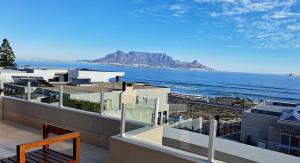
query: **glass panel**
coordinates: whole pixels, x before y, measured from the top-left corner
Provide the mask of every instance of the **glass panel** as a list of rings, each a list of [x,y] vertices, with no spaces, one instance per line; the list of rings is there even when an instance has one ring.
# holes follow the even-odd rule
[[[123,96],[121,94],[121,92],[105,92],[104,95],[104,115],[117,117],[121,117],[120,103],[120,99],[122,99],[123,99],[123,101],[126,105],[126,119],[128,120],[132,120],[145,123],[150,124],[154,123],[155,101],[155,99],[151,99],[142,97],[142,101],[140,96]],[[121,95],[123,98],[120,98]]]
[[[138,104],[132,105],[128,105],[127,110],[127,115],[126,113],[127,118],[133,120],[147,123],[151,124],[154,123],[155,105],[155,99],[151,99],[147,98],[147,102],[143,102]]]
[[[290,136],[291,135],[285,134],[281,134],[281,145],[284,145],[289,146]]]

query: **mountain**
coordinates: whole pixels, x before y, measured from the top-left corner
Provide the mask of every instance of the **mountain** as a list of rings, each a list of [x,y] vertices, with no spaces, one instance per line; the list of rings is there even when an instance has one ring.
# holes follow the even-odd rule
[[[132,52],[126,53],[122,51],[119,50],[115,52],[110,54],[109,54],[102,58],[93,60],[79,60],[82,62],[96,63],[109,64],[115,64],[129,66],[150,67],[172,68],[194,69],[205,70],[214,70],[210,68],[203,65],[196,60],[191,63],[181,61],[177,60],[173,60],[173,58],[163,53],[159,53],[139,52]]]

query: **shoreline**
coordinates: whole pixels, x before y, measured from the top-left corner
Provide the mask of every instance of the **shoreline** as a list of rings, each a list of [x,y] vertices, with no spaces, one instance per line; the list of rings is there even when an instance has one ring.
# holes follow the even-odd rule
[[[248,109],[254,105],[258,103],[248,98],[229,97],[223,96],[225,97],[213,97],[215,98],[205,96],[193,95],[187,94],[175,93],[171,92],[168,96],[169,100],[169,103],[174,104],[181,104],[183,103],[190,104],[192,103],[197,105],[197,104],[213,106],[214,107],[219,107],[225,109],[230,109],[234,110],[241,111]]]

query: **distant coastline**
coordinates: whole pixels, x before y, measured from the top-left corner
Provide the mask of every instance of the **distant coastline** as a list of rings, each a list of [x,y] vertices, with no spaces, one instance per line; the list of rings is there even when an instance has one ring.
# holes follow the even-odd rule
[[[211,69],[211,70],[192,68],[178,68],[166,67],[162,66],[162,67],[157,66],[153,66],[140,64],[135,64],[131,65],[116,63],[96,63],[90,62],[79,60],[78,60],[74,62],[80,63],[97,64],[107,65],[116,66],[128,67],[139,68],[143,68],[160,69],[164,69],[177,70],[181,70],[198,71],[216,71],[218,70]]]
[[[157,68],[178,69],[184,69],[197,71],[201,70],[201,71],[205,70],[206,71],[213,71],[214,69],[208,67],[200,63],[196,60],[192,61],[191,63],[178,60],[175,60],[171,57],[163,53],[159,53],[139,52],[132,52],[126,53],[122,51],[119,50],[115,52],[110,54],[109,54],[102,58],[91,60],[83,59],[85,60],[77,60],[77,62],[90,63],[95,63],[112,65],[123,66],[138,67]]]

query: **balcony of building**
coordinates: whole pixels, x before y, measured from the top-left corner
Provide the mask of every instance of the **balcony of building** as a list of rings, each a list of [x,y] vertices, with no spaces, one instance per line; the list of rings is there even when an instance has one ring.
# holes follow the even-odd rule
[[[209,136],[185,130],[176,126],[176,124],[170,126],[166,125],[162,126],[156,124],[151,124],[135,120],[127,119],[125,125],[125,135],[120,136],[121,117],[115,116],[105,115],[95,112],[86,111],[57,105],[48,104],[12,97],[4,96],[0,96],[0,159],[16,154],[16,145],[41,139],[42,133],[42,125],[46,123],[66,128],[71,130],[80,132],[81,136],[81,162],[136,163],[142,162],[145,163],[162,162],[183,163],[203,163],[210,162],[213,157],[213,162],[287,162],[299,162],[300,158],[273,151],[268,150],[232,141],[219,138],[214,138],[215,145],[208,147],[211,142]],[[54,144],[51,148],[66,154],[71,153],[70,142]],[[210,151],[214,151],[214,156],[212,157]]]

